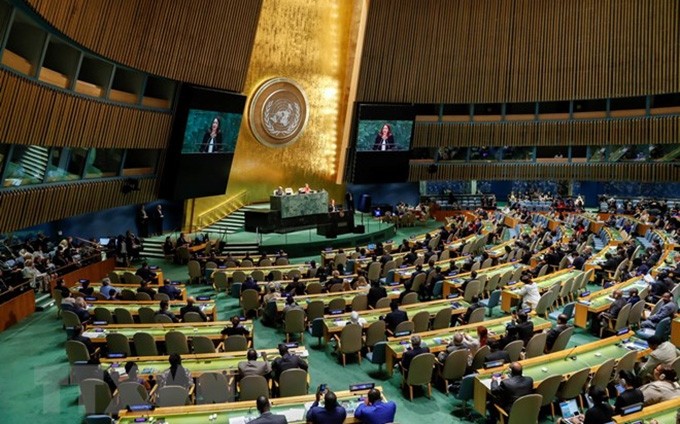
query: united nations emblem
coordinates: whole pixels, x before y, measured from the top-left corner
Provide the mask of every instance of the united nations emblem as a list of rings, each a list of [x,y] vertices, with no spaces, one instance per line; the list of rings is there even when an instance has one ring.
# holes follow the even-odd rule
[[[303,132],[307,124],[308,116],[307,98],[303,90],[295,81],[285,78],[274,78],[263,83],[256,91],[251,100],[249,107],[249,126],[254,136],[260,143],[272,147],[281,147],[293,143]]]

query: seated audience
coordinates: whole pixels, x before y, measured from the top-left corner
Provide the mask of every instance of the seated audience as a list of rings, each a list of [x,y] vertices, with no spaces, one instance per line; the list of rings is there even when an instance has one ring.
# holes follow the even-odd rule
[[[669,317],[673,317],[677,311],[678,307],[676,302],[674,301],[670,292],[666,292],[662,295],[661,300],[663,304],[656,313],[650,316],[646,320],[641,323],[641,328],[647,328],[654,329],[659,323],[662,319]]]
[[[232,316],[230,320],[232,327],[225,327],[221,332],[222,336],[228,337],[234,335],[242,335],[248,338],[250,331],[241,324],[241,319],[237,316]]]
[[[410,341],[411,346],[404,352],[402,357],[401,364],[404,374],[407,375],[411,362],[417,355],[430,352],[430,349],[426,346],[422,346],[422,341],[421,336],[415,334],[411,336]]]
[[[370,390],[365,398],[363,403],[360,403],[354,412],[354,417],[360,420],[364,423],[373,424],[383,424],[392,423],[394,420],[396,412],[396,403],[393,401],[383,401],[380,391],[374,388]]]
[[[169,361],[170,367],[158,376],[158,383],[159,389],[168,386],[180,386],[189,389],[193,384],[193,379],[190,371],[181,365],[181,356],[175,353],[170,355],[168,359]]]
[[[194,312],[198,314],[201,318],[203,322],[209,321],[207,317],[200,307],[195,305],[196,299],[190,296],[187,300],[187,305],[181,308],[180,309],[180,319],[184,322],[184,317],[186,313],[190,312]]]
[[[170,300],[175,300],[181,298],[181,290],[174,286],[169,279],[165,279],[162,286],[158,289],[159,294],[160,293],[166,294]]]
[[[279,344],[278,348],[280,357],[275,359],[272,364],[273,377],[277,382],[280,377],[281,373],[289,369],[302,369],[306,371],[308,370],[308,364],[298,356],[289,352],[288,347],[284,344]]]
[[[269,377],[271,370],[271,364],[266,360],[266,356],[263,353],[262,360],[258,361],[258,354],[256,350],[251,348],[247,352],[247,360],[239,362],[238,365],[239,376],[244,377],[250,375],[258,375],[266,377]]]
[[[639,388],[639,377],[630,371],[620,370],[618,377],[618,384],[623,387],[623,391],[619,392],[615,402],[615,414],[618,415],[622,413],[622,409],[630,405],[644,402],[644,398],[643,394]]]
[[[272,414],[270,410],[271,406],[269,400],[266,396],[260,395],[256,400],[256,406],[260,416],[253,420],[249,421],[250,424],[287,424],[288,422],[286,416],[277,414]]]
[[[169,306],[169,302],[167,301],[161,301],[160,304],[160,308],[156,313],[155,315],[164,315],[169,317],[172,321],[173,322],[179,322],[179,319],[170,311]]]
[[[546,340],[546,347],[545,349],[546,353],[550,352],[553,347],[555,342],[560,334],[571,327],[568,323],[568,317],[564,314],[560,314],[557,319],[557,325],[548,332]]]
[[[659,364],[654,370],[653,375],[653,381],[640,387],[640,389],[643,394],[645,407],[646,406],[654,404],[675,398],[680,397],[680,386],[678,386],[676,373],[671,367]]]
[[[338,404],[337,397],[332,391],[328,390],[323,393],[319,389],[316,394],[315,402],[311,406],[307,412],[306,417],[307,422],[314,424],[343,424],[347,415],[345,408]],[[320,398],[322,394],[324,395],[324,406],[319,406]]]

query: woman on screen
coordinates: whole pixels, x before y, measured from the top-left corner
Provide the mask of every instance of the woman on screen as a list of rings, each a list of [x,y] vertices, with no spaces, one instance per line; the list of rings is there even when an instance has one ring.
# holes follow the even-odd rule
[[[222,141],[221,122],[219,117],[215,117],[212,122],[211,126],[207,129],[203,137],[199,152],[204,153],[211,153],[218,152],[222,150]]]
[[[373,150],[378,151],[384,151],[391,150],[395,149],[395,144],[393,135],[389,124],[384,124],[380,131],[376,136],[374,143]]]

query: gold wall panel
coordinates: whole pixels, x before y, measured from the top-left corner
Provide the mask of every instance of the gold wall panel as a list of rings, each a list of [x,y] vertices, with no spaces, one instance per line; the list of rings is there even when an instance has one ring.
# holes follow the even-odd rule
[[[264,0],[262,7],[245,86],[244,93],[251,97],[259,85],[270,78],[283,77],[296,81],[305,91],[308,98],[309,118],[307,127],[299,139],[292,145],[279,148],[267,147],[256,141],[249,129],[246,110],[241,127],[226,196],[195,199],[194,216],[221,202],[232,194],[248,190],[248,202],[267,201],[273,189],[279,186],[298,188],[307,183],[314,189],[324,188],[338,201],[344,198],[344,187],[334,182],[340,166],[338,162],[341,134],[345,119],[348,70],[351,65],[351,40],[357,38],[350,33],[359,27],[355,24],[358,0],[347,1],[327,0]]]

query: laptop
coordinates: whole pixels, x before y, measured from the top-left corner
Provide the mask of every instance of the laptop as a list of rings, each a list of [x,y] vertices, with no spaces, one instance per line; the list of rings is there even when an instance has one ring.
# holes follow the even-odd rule
[[[571,420],[580,414],[576,400],[576,399],[566,401],[562,402],[559,404],[562,416],[564,420],[570,423],[575,423],[577,420]]]
[[[643,408],[643,403],[634,403],[636,404],[629,405],[621,409],[621,415],[623,416],[635,413],[641,411]]]

